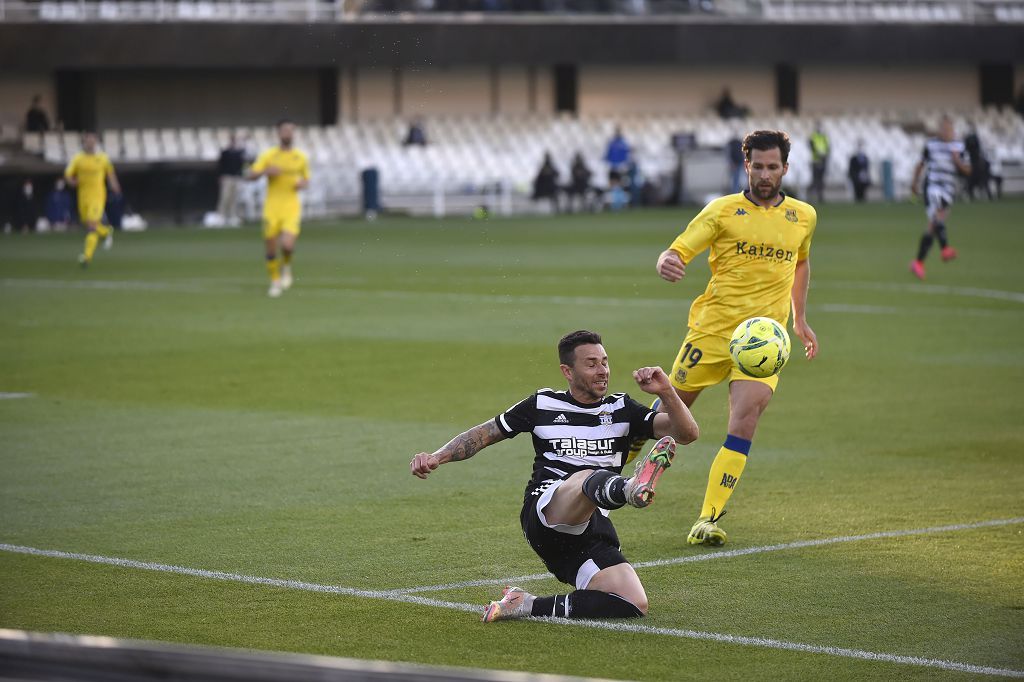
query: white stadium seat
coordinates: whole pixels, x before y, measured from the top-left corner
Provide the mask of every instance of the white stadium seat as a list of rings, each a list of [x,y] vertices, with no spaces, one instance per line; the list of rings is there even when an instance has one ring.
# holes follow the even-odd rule
[[[795,115],[788,113],[725,121],[714,115],[661,115],[546,117],[536,114],[513,116],[440,116],[424,120],[430,144],[426,147],[403,147],[405,123],[393,117],[345,123],[332,127],[304,126],[297,131],[297,145],[309,152],[314,180],[307,202],[316,212],[359,199],[361,170],[372,165],[381,172],[381,187],[385,197],[396,194],[430,196],[441,186],[448,192],[482,193],[500,182],[528,195],[544,152],[550,152],[564,184],[568,182],[570,159],[580,152],[593,173],[592,182],[603,187],[607,177],[603,156],[608,137],[618,124],[633,146],[639,168],[647,178],[672,177],[678,160],[668,144],[674,132],[693,131],[702,147],[722,148],[730,138],[754,127],[787,129],[793,141],[788,182],[802,191],[810,181],[809,135],[820,121],[831,140],[828,180],[832,188],[845,185],[846,165],[859,140],[864,140],[872,163],[873,181],[880,183],[882,161],[891,162],[898,195],[905,195],[925,137],[921,132],[907,132],[903,124],[912,124],[909,130],[935,129],[943,112],[923,110],[918,112],[864,111],[837,116],[824,114]],[[114,159],[135,162],[202,159],[213,163],[233,131],[254,151],[276,143],[276,132],[269,127],[105,131],[102,145]],[[968,111],[955,118],[960,131],[975,125],[986,149],[1001,163],[1024,163],[1024,123],[1010,108]],[[48,133],[35,143],[45,158],[62,164],[79,145],[79,133]]]

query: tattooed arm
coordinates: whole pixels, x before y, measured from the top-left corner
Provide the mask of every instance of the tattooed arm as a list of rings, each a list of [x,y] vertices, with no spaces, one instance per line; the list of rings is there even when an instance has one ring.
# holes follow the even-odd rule
[[[453,461],[460,461],[470,458],[484,448],[507,438],[500,430],[493,420],[489,420],[457,436],[433,453],[417,453],[410,462],[411,473],[420,478],[424,479],[435,469],[442,464]]]

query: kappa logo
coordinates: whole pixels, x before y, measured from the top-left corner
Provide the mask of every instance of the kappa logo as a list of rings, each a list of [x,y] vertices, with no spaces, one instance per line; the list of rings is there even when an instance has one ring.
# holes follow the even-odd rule
[[[567,417],[563,414],[559,414],[553,421],[557,424],[566,424],[569,422],[568,421]]]
[[[748,215],[748,212],[744,209],[742,208],[738,208],[735,213],[734,215],[739,216],[744,216]]]

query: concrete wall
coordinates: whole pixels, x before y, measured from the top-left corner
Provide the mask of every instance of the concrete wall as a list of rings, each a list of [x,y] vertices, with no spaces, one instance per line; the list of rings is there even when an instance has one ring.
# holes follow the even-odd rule
[[[518,65],[506,65],[493,70],[488,66],[458,67],[402,67],[396,80],[394,69],[385,67],[358,67],[339,70],[339,112],[342,120],[348,120],[396,116],[410,118],[419,115],[453,114],[486,115],[494,111],[496,87],[497,112],[508,114],[523,114],[531,111],[531,105],[539,112],[552,112],[554,99],[553,84],[550,68],[540,67],[533,69],[533,91],[531,96],[530,67]],[[496,83],[491,80],[496,73]]]
[[[220,71],[216,70],[146,71],[99,72],[96,78],[97,125],[101,128],[123,128],[233,125],[271,125],[280,118],[289,117],[302,124],[319,123],[319,94],[317,76],[315,71]]]
[[[583,65],[580,69],[579,86],[579,109],[582,114],[652,113],[700,114],[709,111],[725,87],[729,88],[735,101],[749,107],[754,114],[772,112],[775,108],[775,84],[773,67],[704,67],[688,68],[676,65],[637,67]]]
[[[822,66],[806,65],[799,68],[799,89],[800,109],[802,113],[833,113],[871,109],[904,111],[926,108],[957,110],[970,109],[979,105],[980,89],[978,67],[973,64],[944,65],[940,67],[918,65],[867,64],[854,67],[842,65]]]
[[[402,113],[406,115],[422,114],[427,115],[458,112],[467,115],[484,115],[492,112],[491,71],[489,67],[471,67],[440,68],[411,66],[401,69],[401,99]]]
[[[392,69],[384,67],[356,68],[353,84],[351,74],[346,72],[348,82],[343,89],[341,115],[342,119],[371,118],[395,115],[395,81]]]
[[[139,69],[95,72],[96,118],[100,128],[244,125],[266,125],[286,115],[303,124],[320,122],[318,71],[314,70]],[[495,107],[502,114],[553,113],[554,91],[552,67],[505,64],[493,70],[490,66],[400,67],[397,80],[393,67],[344,67],[339,69],[338,108],[340,119],[447,114],[488,115]],[[579,112],[585,115],[611,115],[627,113],[672,113],[695,114],[707,112],[725,87],[729,87],[736,101],[751,108],[754,114],[775,112],[774,66],[742,66],[685,67],[669,64],[638,66],[586,64],[579,66]],[[800,112],[812,114],[862,110],[970,109],[979,105],[979,71],[974,63],[893,66],[878,63],[855,66],[808,64],[798,66]],[[54,74],[12,70],[0,72],[0,124],[20,124],[33,94],[41,94],[51,119],[56,113]],[[1016,89],[1024,87],[1023,65],[1015,73]]]
[[[715,21],[710,15],[691,22],[675,22],[656,16],[634,22],[576,20],[571,22],[479,22],[467,16],[465,21],[391,19],[387,20],[308,24],[173,22],[144,24],[57,22],[20,23],[0,21],[0,64],[4,70],[152,68],[316,68],[354,63],[385,66],[589,63],[692,66],[739,65],[756,68],[775,62],[800,64],[809,61],[838,64],[929,62],[937,67],[964,62],[1021,63],[1024,59],[1024,46],[1019,25],[820,24]]]

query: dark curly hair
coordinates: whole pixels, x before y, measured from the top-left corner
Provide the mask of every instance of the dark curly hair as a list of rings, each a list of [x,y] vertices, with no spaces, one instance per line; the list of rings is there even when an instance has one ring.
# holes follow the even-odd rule
[[[780,151],[783,164],[788,163],[788,157],[791,147],[791,142],[787,134],[783,131],[763,130],[758,130],[750,133],[743,140],[742,148],[745,158],[749,161],[751,157],[752,150],[756,149],[762,151],[767,151],[777,147]]]

